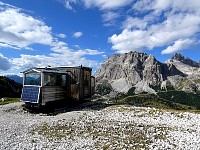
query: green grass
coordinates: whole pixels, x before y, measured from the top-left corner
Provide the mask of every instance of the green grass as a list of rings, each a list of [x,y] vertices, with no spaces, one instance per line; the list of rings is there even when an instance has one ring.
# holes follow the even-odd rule
[[[16,102],[20,102],[20,98],[5,98],[5,101],[2,101],[0,98],[0,105],[3,105]]]
[[[168,103],[176,103],[182,105],[188,106],[192,108],[199,109],[200,109],[200,94],[189,93],[182,91],[168,91],[166,92],[158,93],[159,97],[168,101]]]
[[[200,94],[188,93],[181,91],[166,91],[168,92],[164,92],[156,93],[159,95],[149,94],[130,95],[125,95],[117,97],[112,100],[115,104],[125,104],[139,106],[148,107],[152,107],[160,109],[164,109],[181,110],[186,110],[198,112],[200,109]]]
[[[195,83],[200,83],[200,79],[196,79],[198,80],[194,80]]]

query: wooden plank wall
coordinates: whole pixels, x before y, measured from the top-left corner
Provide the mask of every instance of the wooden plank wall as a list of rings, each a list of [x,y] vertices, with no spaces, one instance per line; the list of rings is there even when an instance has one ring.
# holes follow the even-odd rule
[[[83,92],[82,88],[83,90],[83,76],[82,78],[83,73],[81,69],[82,68],[76,67],[71,67],[67,68],[63,68],[66,70],[72,72],[70,73],[69,74],[71,78],[71,96],[73,99],[80,100],[84,98]]]
[[[61,100],[63,100],[67,98],[67,94],[66,90],[67,91],[66,87],[56,86],[46,86],[42,87],[42,93],[41,91],[42,101],[42,105],[44,105],[49,102]]]

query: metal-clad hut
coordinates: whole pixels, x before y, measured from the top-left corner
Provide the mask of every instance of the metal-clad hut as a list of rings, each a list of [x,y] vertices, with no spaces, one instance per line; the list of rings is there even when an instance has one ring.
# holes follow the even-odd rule
[[[94,94],[95,81],[95,77],[91,76],[92,72],[92,68],[79,66],[77,67],[54,67],[36,68],[32,68],[27,70],[23,72],[23,87],[22,91],[21,100],[25,102],[27,104],[35,106],[44,106],[48,104],[53,102],[56,103],[68,103],[71,101],[78,101],[83,100],[90,97]]]

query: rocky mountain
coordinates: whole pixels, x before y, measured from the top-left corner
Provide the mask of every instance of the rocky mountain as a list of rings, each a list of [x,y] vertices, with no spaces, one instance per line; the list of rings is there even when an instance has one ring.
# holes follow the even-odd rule
[[[3,97],[12,97],[17,98],[21,96],[22,84],[20,84],[16,82],[13,80],[9,79],[9,78],[4,76],[0,76],[0,98]]]
[[[162,63],[157,60],[153,55],[148,55],[144,53],[134,52],[131,52],[123,54],[115,54],[106,59],[102,64],[99,70],[95,74],[97,85],[97,92],[108,94],[111,91],[126,93],[130,91],[130,90],[137,94],[138,93],[146,92],[155,94],[159,90],[173,88],[173,89],[189,91],[195,91],[200,90],[200,68],[198,63],[188,58],[186,58],[180,54],[175,54],[171,59],[166,61],[166,63]]]

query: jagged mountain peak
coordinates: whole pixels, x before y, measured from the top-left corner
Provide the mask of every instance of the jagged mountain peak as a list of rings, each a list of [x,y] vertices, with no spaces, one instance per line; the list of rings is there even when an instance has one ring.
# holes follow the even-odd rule
[[[185,58],[182,54],[178,53],[176,53],[170,60],[170,62],[178,61],[184,64],[188,65],[192,67],[200,67],[200,64],[193,60],[187,57]]]
[[[184,61],[185,59],[185,58],[182,54],[178,53],[175,53],[173,57],[172,56],[171,60]]]
[[[168,59],[165,63],[169,65],[169,64],[173,64],[176,68],[185,74],[190,75],[195,75],[195,76],[200,74],[200,63],[198,63],[187,57],[185,57],[181,54],[180,53],[176,53],[171,59]]]

